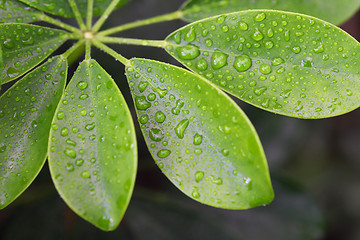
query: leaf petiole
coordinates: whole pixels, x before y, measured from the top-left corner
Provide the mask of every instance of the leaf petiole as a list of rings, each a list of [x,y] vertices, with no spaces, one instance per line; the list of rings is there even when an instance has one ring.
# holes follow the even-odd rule
[[[124,31],[130,29],[134,28],[148,25],[173,20],[180,19],[182,15],[182,11],[177,11],[171,13],[154,17],[125,24],[103,31],[99,32],[97,36],[105,36]]]
[[[104,12],[97,22],[95,24],[92,29],[93,34],[94,33],[98,32],[98,31],[102,26],[109,16],[113,11],[119,2],[121,0],[113,0],[106,10]]]
[[[131,45],[137,45],[155,47],[164,48],[166,44],[166,42],[165,41],[155,40],[145,40],[141,39],[123,38],[113,37],[101,36],[97,36],[96,39],[104,43],[124,44]]]
[[[91,58],[91,42],[90,40],[86,40],[85,45],[85,60],[90,60]]]
[[[39,19],[40,20],[54,25],[62,28],[71,32],[80,35],[78,36],[82,36],[82,32],[78,29],[72,26],[57,20],[47,15],[43,14],[36,15]]]
[[[84,40],[82,39],[81,39],[64,53],[63,52],[62,57],[68,59],[73,52],[74,52],[84,44]]]
[[[79,26],[82,31],[85,31],[86,29],[86,27],[83,20],[76,3],[75,0],[68,0],[70,6],[73,12]]]
[[[90,30],[92,25],[93,11],[94,0],[88,0],[87,10],[86,21],[86,26],[88,30]]]
[[[98,40],[93,40],[92,42],[94,46],[95,46],[101,50],[102,50],[110,55],[123,64],[126,65],[128,64],[129,60],[124,57],[109,47],[102,43]]]

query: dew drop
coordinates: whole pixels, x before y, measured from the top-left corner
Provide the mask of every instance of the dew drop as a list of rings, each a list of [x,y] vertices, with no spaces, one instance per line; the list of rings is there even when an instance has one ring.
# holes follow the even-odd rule
[[[188,42],[191,42],[195,40],[196,36],[194,27],[192,26],[186,34],[185,32],[184,40]]]
[[[6,39],[3,43],[4,47],[8,49],[10,49],[14,48],[15,45],[12,39]]]
[[[176,50],[180,58],[186,60],[192,60],[196,58],[200,55],[200,51],[198,47],[190,44],[183,47],[178,47]]]
[[[201,181],[202,180],[204,176],[204,172],[200,171],[197,171],[195,174],[195,180],[197,183]]]
[[[156,142],[160,142],[164,137],[164,136],[161,130],[156,128],[152,128],[149,132],[149,135],[150,139]]]
[[[196,66],[198,70],[203,71],[207,70],[208,66],[207,61],[205,59],[201,59],[197,62]]]
[[[264,36],[257,27],[255,30],[255,31],[251,36],[253,40],[258,41],[262,40]]]
[[[258,22],[262,21],[266,18],[266,14],[264,13],[259,13],[254,17],[254,21]]]
[[[227,63],[228,55],[224,53],[218,52],[214,52],[211,58],[211,64],[213,69],[216,70],[217,70],[223,67],[228,64]]]
[[[239,24],[240,29],[246,31],[248,28],[248,24],[242,21],[240,21]]]
[[[90,173],[89,172],[85,170],[85,171],[82,172],[81,175],[82,178],[90,178]]]
[[[175,132],[178,137],[178,138],[182,139],[184,138],[184,134],[186,129],[188,126],[190,122],[188,119],[183,119],[183,120],[179,122],[179,124],[174,128]]]
[[[272,61],[272,65],[275,66],[277,66],[285,62],[284,59],[283,59],[280,57],[275,57]]]
[[[239,72],[243,72],[247,70],[252,66],[252,62],[251,58],[247,55],[246,54],[242,54],[242,55],[236,57],[233,65],[235,69]]]
[[[160,158],[164,158],[168,157],[171,153],[171,151],[167,149],[163,149],[159,151],[158,150],[157,156]]]
[[[77,83],[77,87],[82,90],[87,88],[88,84],[84,81],[80,81]]]
[[[70,148],[66,148],[64,151],[65,155],[66,155],[72,158],[76,158],[76,154],[74,150]]]
[[[193,142],[193,144],[196,145],[200,145],[202,143],[202,139],[203,139],[202,135],[201,135],[197,133],[194,135]]]
[[[137,109],[140,110],[145,110],[151,107],[151,103],[147,101],[145,97],[143,96],[136,96],[135,99],[135,104]]]
[[[266,75],[271,73],[272,70],[271,69],[270,65],[266,64],[262,64],[259,69],[260,69],[260,71],[261,73]]]

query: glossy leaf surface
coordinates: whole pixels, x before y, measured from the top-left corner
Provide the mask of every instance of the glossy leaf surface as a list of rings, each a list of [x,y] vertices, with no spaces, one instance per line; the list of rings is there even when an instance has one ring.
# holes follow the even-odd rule
[[[255,130],[245,115],[235,103],[221,91],[213,86],[203,79],[186,70],[162,63],[144,59],[132,59],[128,65],[126,71],[134,100],[141,128],[149,149],[158,166],[171,181],[189,197],[212,206],[231,209],[245,209],[269,203],[273,199],[273,194],[266,161],[263,150]]]
[[[70,17],[74,17],[73,13],[68,0],[39,0],[35,1],[31,0],[18,0],[42,11],[55,15],[69,18]],[[100,16],[105,11],[112,1],[113,0],[94,0],[94,5],[93,16]],[[75,1],[82,16],[85,17],[87,9],[87,0],[75,0]],[[120,1],[117,7],[120,7],[128,2],[130,0],[120,0]]]
[[[322,118],[340,115],[355,109],[359,106],[359,97],[360,87],[358,83],[360,75],[359,61],[360,62],[359,43],[349,35],[340,29],[330,24],[314,18],[297,14],[269,10],[267,11],[246,11],[210,18],[188,25],[181,29],[174,32],[166,39],[168,52],[189,68],[235,96],[247,102],[265,110],[289,116],[304,118]]]
[[[66,83],[67,61],[59,57],[55,57],[39,67],[27,75],[13,86],[1,96],[0,101],[0,204],[0,209],[4,208],[26,189],[35,178],[46,160],[48,140],[52,119]]]
[[[39,11],[24,4],[15,0],[1,0],[0,3],[0,23],[9,23],[13,22],[18,23],[26,23],[33,22],[38,20],[37,16],[41,13]]]
[[[38,26],[26,24],[21,24],[9,23],[0,25],[0,46],[3,58],[1,63],[0,61],[1,77],[2,84],[17,78],[26,73],[45,59],[52,53],[63,43],[67,40],[66,32],[59,30]]]
[[[130,113],[125,101],[115,83],[94,59],[82,62],[69,84],[61,101],[53,121],[49,147],[49,159],[51,174],[57,189],[67,204],[79,215],[96,226],[104,230],[112,230],[117,227],[128,205],[134,186],[137,164],[137,152],[135,131]]]
[[[240,0],[190,0],[185,3],[181,9],[183,13],[183,19],[189,21],[195,21],[217,15],[240,11],[252,9],[269,9],[280,10],[305,14],[319,18],[337,25],[339,25],[349,19],[360,7],[360,0],[314,0]]]

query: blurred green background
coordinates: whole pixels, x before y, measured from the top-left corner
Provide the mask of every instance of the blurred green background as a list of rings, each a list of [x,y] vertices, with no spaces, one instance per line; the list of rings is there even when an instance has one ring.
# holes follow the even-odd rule
[[[137,240],[208,239],[268,239],[287,240],[291,239],[350,240],[360,240],[360,109],[342,116],[324,120],[301,120],[272,114],[236,100],[253,123],[262,141],[268,161],[276,196],[273,204],[255,209],[243,211],[233,211],[217,209],[200,204],[186,197],[170,183],[157,167],[151,158],[136,122],[139,146],[139,168],[135,191],[127,212],[118,229],[113,232],[102,232],[80,218],[66,206],[54,188],[46,165],[34,183],[12,204],[0,212],[0,239],[116,239]],[[177,10],[184,0],[132,0],[129,4],[115,12],[109,19],[104,27],[109,27]],[[172,21],[122,32],[119,36],[161,40],[174,30],[184,25],[183,21]],[[93,56],[115,79],[128,102],[134,116],[133,106],[122,65],[104,53],[95,50]],[[127,58],[144,57],[180,65],[161,49],[132,46],[112,46]],[[357,14],[341,27],[360,41],[360,15]],[[66,43],[66,48],[74,43]]]

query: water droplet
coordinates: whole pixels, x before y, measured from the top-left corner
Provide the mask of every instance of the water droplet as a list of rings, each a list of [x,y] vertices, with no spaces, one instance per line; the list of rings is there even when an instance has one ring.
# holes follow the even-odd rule
[[[202,137],[203,139],[202,135],[201,135],[197,133],[194,135],[193,144],[196,145],[200,145],[202,142]]]
[[[196,36],[194,27],[192,26],[186,34],[185,32],[184,40],[188,42],[191,42],[195,40]]]
[[[77,83],[77,87],[82,90],[87,88],[88,84],[84,81],[81,81]]]
[[[6,152],[5,151],[7,147],[6,146],[6,145],[4,145],[0,147],[0,153]]]
[[[236,57],[233,65],[235,69],[239,72],[243,72],[247,70],[252,66],[252,62],[251,58],[247,55],[246,54],[242,54],[242,55]]]
[[[292,48],[292,51],[297,54],[300,53],[301,49],[299,46],[296,46]]]
[[[63,111],[59,111],[57,115],[57,119],[59,120],[63,119],[65,115]]]
[[[210,178],[212,182],[213,183],[217,185],[222,185],[223,184],[223,180],[219,177],[217,178],[211,175]]]
[[[144,115],[140,116],[139,120],[141,124],[146,124],[147,123],[149,119],[148,115]]]
[[[248,24],[242,21],[240,21],[239,24],[240,29],[246,31],[248,28]]]
[[[259,96],[267,90],[267,88],[265,87],[262,87],[254,89],[254,93],[258,96]]]
[[[214,52],[211,58],[211,64],[213,69],[216,70],[217,70],[227,65],[227,61],[228,55],[221,52]]]
[[[259,13],[254,17],[254,21],[258,22],[262,21],[266,18],[266,14],[264,13]]]
[[[10,49],[14,48],[15,45],[12,39],[6,39],[3,43],[4,47]]]
[[[258,41],[262,40],[264,36],[257,27],[255,30],[255,31],[251,36],[253,40]]]
[[[90,178],[90,173],[89,172],[85,170],[85,171],[82,172],[81,175],[82,178]]]
[[[6,71],[7,75],[11,78],[14,78],[18,76],[19,75],[19,71],[16,69],[12,67],[10,67],[7,69],[7,73]]]
[[[183,119],[183,120],[179,122],[179,124],[174,128],[175,132],[178,137],[178,138],[183,139],[184,137],[184,133],[190,122],[188,119]]]
[[[192,197],[195,198],[200,198],[200,193],[199,193],[197,188],[194,188],[192,192]]]
[[[285,62],[281,57],[275,57],[272,61],[272,65],[275,66],[277,66]]]
[[[62,137],[63,136],[67,136],[69,131],[68,132],[68,128],[64,127],[65,128],[62,128],[60,133]]]
[[[168,157],[171,153],[171,151],[167,149],[163,149],[159,151],[158,150],[157,156],[160,158],[164,158]]]
[[[180,58],[186,60],[192,60],[196,58],[200,55],[200,51],[198,47],[190,44],[187,45],[183,47],[178,47],[176,50]]]
[[[195,174],[195,180],[197,183],[201,181],[202,180],[204,176],[204,172],[200,171],[197,171]]]
[[[259,69],[260,69],[260,71],[261,73],[266,75],[271,73],[272,69],[271,69],[270,65],[266,64],[262,64]]]
[[[93,122],[91,123],[86,125],[85,128],[87,131],[90,131],[94,129],[95,127],[95,122]]]
[[[179,115],[180,113],[181,108],[184,106],[184,102],[179,99],[178,101],[177,99],[176,106],[177,107],[172,108],[172,113],[175,115]]]
[[[148,82],[143,81],[139,83],[138,88],[141,93],[144,92],[144,91],[149,84]]]
[[[76,166],[82,167],[81,166],[83,165],[84,161],[83,159],[77,159],[75,162]]]
[[[74,150],[70,148],[66,148],[64,151],[65,155],[66,155],[72,158],[76,158],[76,154]]]
[[[284,91],[279,95],[284,99],[288,98],[290,95],[292,90],[290,89],[288,89]]]
[[[308,67],[309,68],[313,67],[313,62],[312,58],[308,57],[306,59],[301,61],[301,65],[304,67]]]
[[[136,96],[135,99],[135,104],[137,109],[140,110],[145,110],[151,107],[151,103],[147,101],[145,97],[143,96]]]
[[[150,139],[151,139],[156,142],[160,142],[164,137],[164,136],[161,130],[156,128],[152,128],[149,132],[149,135]]]
[[[196,66],[198,70],[203,71],[207,70],[208,66],[207,62],[206,60],[202,58],[203,59],[201,59],[197,62]]]
[[[74,167],[73,164],[68,162],[66,165],[66,170],[70,172],[73,172],[74,171]]]
[[[224,156],[228,156],[230,152],[229,151],[229,150],[225,148],[221,150],[221,152]]]
[[[155,120],[159,123],[163,123],[165,121],[166,117],[164,113],[160,111],[159,111],[155,113]]]

